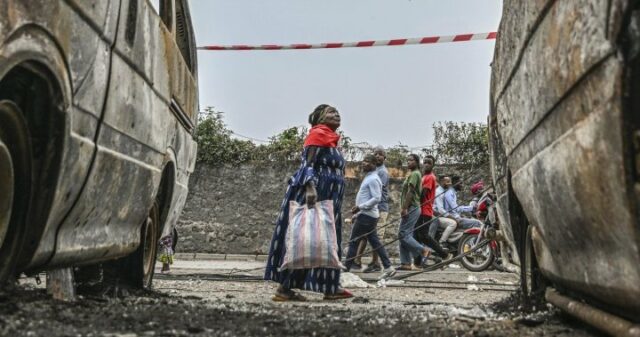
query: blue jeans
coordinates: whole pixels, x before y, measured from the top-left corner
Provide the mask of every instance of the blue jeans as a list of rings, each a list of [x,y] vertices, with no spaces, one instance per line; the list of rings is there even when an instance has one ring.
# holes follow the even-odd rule
[[[458,222],[458,226],[463,229],[467,229],[475,227],[480,227],[482,226],[482,222],[480,220],[472,218],[464,218],[462,217],[457,220]]]
[[[346,269],[350,269],[354,262],[354,258],[356,255],[360,240],[355,240],[355,238],[362,236],[369,232],[369,234],[365,236],[371,246],[378,254],[381,260],[383,267],[387,268],[391,266],[391,263],[387,251],[381,243],[376,230],[376,226],[379,218],[374,218],[360,213],[357,217],[352,229],[347,256],[345,264]]]
[[[408,210],[408,215],[402,218],[399,228],[399,233],[400,245],[399,249],[400,255],[400,260],[402,264],[411,264],[414,256],[421,255],[425,247],[419,243],[413,236],[413,231],[420,216],[420,208],[416,207],[410,207]]]

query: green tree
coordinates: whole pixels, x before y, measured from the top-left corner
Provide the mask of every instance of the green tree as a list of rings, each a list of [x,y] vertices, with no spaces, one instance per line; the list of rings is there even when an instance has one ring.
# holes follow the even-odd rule
[[[410,152],[408,146],[402,144],[398,144],[386,150],[386,160],[388,165],[396,167],[402,167],[406,163],[406,159]]]
[[[479,123],[449,122],[439,122],[433,124],[434,138],[433,149],[422,150],[424,154],[432,154],[436,156],[439,163],[450,164],[461,164],[470,167],[482,166],[487,164],[489,159],[488,148],[488,130],[486,124]]]
[[[214,165],[219,165],[227,163],[234,164],[241,163],[250,160],[255,149],[255,144],[250,141],[235,139],[231,137],[232,133],[223,120],[223,112],[215,111],[213,107],[208,107],[198,115],[198,125],[195,134],[195,139],[198,144],[198,148],[197,161],[204,162]]]
[[[216,110],[212,107],[207,107],[198,115],[198,124],[195,134],[195,139],[198,144],[197,162],[205,162],[213,165],[232,164],[237,164],[249,161],[285,161],[298,160],[303,148],[304,141],[308,134],[308,129],[302,126],[288,128],[270,138],[266,144],[257,145],[251,141],[233,138],[233,133],[223,120],[224,113]],[[346,136],[342,131],[338,131],[341,137],[339,145],[344,152],[354,151],[350,137]]]
[[[261,158],[269,160],[285,160],[283,161],[295,160],[299,158],[307,133],[307,128],[303,127],[291,127],[269,138],[269,143],[265,145],[260,146]]]
[[[308,128],[301,126],[286,129],[276,135],[269,138],[269,143],[258,147],[259,154],[258,157],[263,160],[298,160],[304,146],[304,142],[308,134]],[[342,131],[338,131],[340,138],[339,146],[342,148],[343,154],[351,150],[351,138],[345,135]]]

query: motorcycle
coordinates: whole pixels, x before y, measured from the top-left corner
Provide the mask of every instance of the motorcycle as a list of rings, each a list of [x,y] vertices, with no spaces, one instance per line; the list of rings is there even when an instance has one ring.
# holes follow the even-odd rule
[[[492,266],[498,254],[498,245],[496,241],[492,239],[488,244],[467,256],[463,257],[460,261],[463,266],[468,270],[478,272],[483,271]],[[458,254],[464,254],[470,251],[487,238],[491,239],[495,237],[495,230],[490,222],[485,221],[480,228],[476,227],[464,230],[457,249]]]
[[[491,240],[487,245],[462,258],[460,262],[466,269],[477,272],[486,270],[491,266],[498,270],[504,270],[499,260],[500,253],[499,252],[500,247],[496,239],[497,229],[497,223],[495,215],[495,209],[494,196],[488,192],[480,199],[475,214],[475,218],[482,221],[482,226],[478,228],[472,228],[465,230],[458,246],[458,254],[465,254],[473,249],[480,243],[487,239]]]

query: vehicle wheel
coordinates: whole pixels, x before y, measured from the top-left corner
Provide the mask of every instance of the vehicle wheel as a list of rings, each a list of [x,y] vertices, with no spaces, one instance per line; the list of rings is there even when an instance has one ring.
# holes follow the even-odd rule
[[[489,245],[485,245],[485,246],[465,257],[460,260],[461,264],[466,268],[471,271],[477,272],[485,270],[490,266],[491,266],[495,258],[493,251]],[[478,234],[465,234],[460,241],[458,248],[458,253],[463,254],[471,250],[478,238]]]
[[[155,202],[150,210],[147,218],[142,225],[141,230],[141,241],[136,251],[123,258],[104,264],[105,272],[105,282],[112,283],[122,280],[132,288],[141,289],[148,289],[151,287],[154,274],[155,262],[157,253],[159,221],[160,221],[158,202]]]
[[[141,229],[141,243],[134,255],[135,259],[133,262],[134,274],[133,284],[138,288],[142,288],[147,289],[151,287],[154,274],[158,243],[158,233],[160,218],[159,208],[157,202],[154,202],[146,220]]]
[[[547,283],[539,269],[533,248],[532,233],[533,227],[528,225],[523,250],[523,254],[521,258],[521,280],[520,285],[524,304],[526,308],[530,308],[543,302],[545,289],[546,289]]]
[[[3,100],[0,104],[0,258],[0,284],[3,285],[14,276],[16,265],[26,235],[26,225],[25,221],[28,211],[31,186],[31,147],[29,131],[20,108],[11,101]]]

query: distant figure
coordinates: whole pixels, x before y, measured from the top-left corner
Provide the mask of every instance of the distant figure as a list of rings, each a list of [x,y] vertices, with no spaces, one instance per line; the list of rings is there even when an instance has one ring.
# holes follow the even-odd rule
[[[170,265],[172,265],[174,261],[174,257],[176,245],[177,245],[178,237],[177,229],[174,227],[172,230],[171,234],[162,237],[159,241],[160,252],[161,254],[159,259],[162,263],[161,273],[170,273]]]
[[[300,204],[314,205],[316,201],[333,200],[336,233],[338,247],[340,247],[342,226],[341,209],[344,190],[344,168],[345,162],[341,154],[337,149],[339,136],[336,132],[341,122],[340,115],[336,109],[326,104],[321,104],[309,115],[309,122],[312,126],[306,139],[301,157],[302,162],[300,167],[289,181],[288,186],[277,220],[270,248],[264,279],[280,283],[273,298],[274,301],[303,301],[307,299],[291,289],[300,289],[324,293],[324,299],[337,299],[348,298],[353,296],[349,291],[340,287],[340,269],[323,268],[286,270],[279,270],[285,254],[285,236],[289,222],[289,202],[294,200]],[[338,257],[342,252],[338,250]]]
[[[379,146],[374,149],[374,153],[376,160],[376,172],[382,183],[382,199],[378,205],[379,215],[377,226],[377,230],[378,236],[381,242],[384,242],[384,238],[386,230],[387,219],[389,210],[388,190],[389,178],[389,174],[385,165],[386,153],[383,147]],[[382,270],[380,265],[377,251],[372,251],[372,261],[363,271],[364,273],[377,272]],[[360,269],[362,265],[361,262],[361,254],[365,251],[367,244],[367,240],[363,238],[360,241],[357,254],[358,258],[354,259],[354,269]]]
[[[376,157],[372,154],[365,156],[362,163],[362,170],[366,174],[362,182],[356,197],[356,205],[351,210],[356,219],[352,229],[347,257],[345,264],[348,271],[354,263],[353,259],[356,255],[359,241],[354,241],[355,238],[362,236],[369,242],[371,246],[380,258],[385,269],[381,278],[387,278],[395,275],[396,271],[391,265],[386,249],[381,243],[377,234],[376,227],[380,214],[378,206],[382,198],[382,182],[376,171]]]

